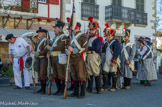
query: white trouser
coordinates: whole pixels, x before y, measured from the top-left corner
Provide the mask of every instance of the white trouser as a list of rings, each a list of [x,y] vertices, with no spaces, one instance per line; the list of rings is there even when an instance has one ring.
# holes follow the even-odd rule
[[[18,58],[14,58],[13,61],[13,67],[14,77],[15,85],[18,86],[22,88],[22,80],[21,73],[19,65]],[[24,85],[25,87],[30,86],[30,72],[28,71],[29,70],[24,67],[23,71],[24,73]],[[27,56],[26,54],[23,58],[23,61],[25,61],[27,57]]]

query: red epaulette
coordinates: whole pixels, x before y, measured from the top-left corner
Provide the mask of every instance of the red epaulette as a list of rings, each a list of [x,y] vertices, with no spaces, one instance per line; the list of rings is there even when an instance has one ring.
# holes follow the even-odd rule
[[[102,43],[103,41],[103,37],[99,36],[97,37],[99,38]]]

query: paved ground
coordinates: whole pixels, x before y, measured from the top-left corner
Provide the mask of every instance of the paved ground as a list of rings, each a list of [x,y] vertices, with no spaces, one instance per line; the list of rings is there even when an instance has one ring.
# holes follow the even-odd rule
[[[118,90],[115,92],[109,92],[111,91],[105,92],[101,92],[103,93],[99,95],[94,93],[89,94],[89,93],[86,94],[86,98],[84,99],[67,98],[66,100],[62,99],[62,96],[56,96],[50,95],[52,96],[36,94],[35,96],[32,91],[33,90],[27,90],[23,89],[19,90],[15,90],[13,89],[14,87],[9,86],[3,87],[5,86],[0,86],[0,107],[4,105],[19,106],[32,106],[30,105],[41,107],[88,107],[162,107],[162,75],[159,75],[159,80],[153,83],[152,87],[145,87],[140,85],[138,81],[134,79],[132,83],[132,89],[130,90]],[[72,92],[68,92],[69,95]],[[38,86],[37,89],[39,88]]]

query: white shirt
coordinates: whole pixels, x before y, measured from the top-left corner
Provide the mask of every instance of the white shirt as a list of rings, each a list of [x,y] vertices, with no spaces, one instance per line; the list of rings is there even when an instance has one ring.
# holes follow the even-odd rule
[[[27,52],[27,48],[26,47],[30,45],[22,38],[20,37],[18,38],[17,38],[14,44],[9,43],[9,54],[11,54],[15,57],[19,57],[18,58],[25,55]]]

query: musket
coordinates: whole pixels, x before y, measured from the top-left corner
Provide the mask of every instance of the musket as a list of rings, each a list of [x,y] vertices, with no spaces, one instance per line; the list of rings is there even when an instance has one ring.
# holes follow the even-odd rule
[[[65,87],[63,97],[65,100],[67,96],[67,91],[69,79],[69,73],[70,59],[70,54],[68,57],[66,68],[66,72],[65,83]],[[71,44],[71,36],[69,34],[69,47]],[[72,33],[72,32],[71,31],[71,33]]]
[[[36,81],[35,80],[36,78],[34,66],[35,60],[35,56],[36,55],[32,54],[32,60],[33,58],[32,63],[32,72],[33,86],[33,93],[36,94],[36,83],[35,85]],[[32,48],[34,49],[35,48],[35,44],[33,40],[32,39],[31,37],[30,39],[32,43]]]
[[[33,84],[33,93],[36,94],[36,90],[35,79],[35,71],[34,67],[35,57],[33,53],[32,55],[32,60],[33,58],[32,63],[32,70],[33,76],[32,74]]]
[[[48,88],[48,95],[51,95],[51,87],[52,83],[51,72],[51,64],[50,57],[48,57],[48,77],[49,81]],[[49,45],[49,39],[50,41],[48,33],[48,31],[46,37],[47,35],[47,45]],[[48,51],[48,53],[49,55],[50,51]]]
[[[63,99],[66,99],[67,95],[68,82],[69,82],[69,66],[70,66],[70,55],[68,56],[67,65],[66,65],[65,89],[64,89]],[[71,29],[71,32],[70,32],[71,34],[69,35],[69,46],[71,46],[71,38],[73,34],[73,20],[75,19],[71,18],[71,21],[70,21],[72,26],[70,27],[70,25],[69,25],[69,31]],[[74,9],[74,3],[75,3],[75,0],[73,0],[73,9]],[[72,15],[72,17],[74,16]],[[74,10],[73,10],[74,11]],[[73,14],[73,13],[72,13]],[[70,23],[69,23],[70,24]]]

